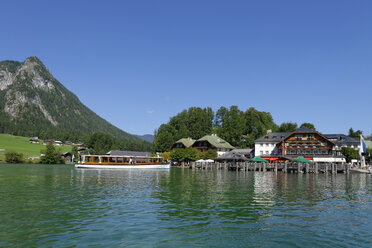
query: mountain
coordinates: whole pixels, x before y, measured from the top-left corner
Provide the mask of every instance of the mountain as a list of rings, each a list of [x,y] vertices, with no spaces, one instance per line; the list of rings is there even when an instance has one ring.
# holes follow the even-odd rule
[[[153,143],[154,139],[154,135],[148,134],[144,134],[146,135],[135,135],[142,140],[152,143]]]
[[[0,133],[10,133],[25,136],[38,136],[41,138],[50,138],[66,140],[77,140],[90,135],[96,132],[106,133],[118,139],[136,143],[144,142],[142,140],[119,129],[100,117],[87,107],[81,103],[77,96],[64,87],[51,73],[41,61],[36,57],[29,57],[24,62],[10,61],[9,60],[0,62]]]

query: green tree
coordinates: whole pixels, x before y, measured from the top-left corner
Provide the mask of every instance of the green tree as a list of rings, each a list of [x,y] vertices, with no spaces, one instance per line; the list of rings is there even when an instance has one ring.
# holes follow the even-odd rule
[[[286,122],[282,123],[279,127],[279,132],[292,132],[296,131],[298,127],[297,124],[298,123],[289,122]]]
[[[188,162],[195,161],[199,159],[199,151],[193,148],[188,148],[186,149],[175,149],[170,152],[170,158],[172,161],[181,162]]]
[[[184,160],[185,162],[189,162],[198,160],[199,158],[199,153],[197,149],[192,148],[188,148],[186,149],[182,149],[185,151]]]
[[[108,134],[97,132],[95,133],[89,137],[87,144],[86,144],[88,148],[90,148],[94,154],[106,154],[107,152],[111,150],[114,144],[114,140],[112,136]]]
[[[205,160],[210,159],[214,159],[218,156],[217,151],[213,149],[209,149],[208,151],[202,153],[201,152],[199,156],[200,158]]]
[[[221,120],[217,122],[221,123],[221,126],[217,128],[217,135],[224,139],[234,146],[238,146],[242,144],[243,139],[242,135],[244,134],[246,127],[246,121],[244,117],[243,112],[239,110],[237,106],[231,106],[227,112],[225,108],[220,109],[217,113],[217,115],[221,114],[220,115]]]
[[[174,142],[182,138],[190,137],[194,139],[198,139],[205,135],[210,134],[212,130],[214,114],[211,108],[206,108],[192,107],[187,110],[185,110],[170,119],[170,121],[166,124],[162,124],[159,129],[155,131],[154,144],[154,151],[161,152],[167,151],[171,146]]]
[[[251,107],[244,113],[244,117],[246,121],[246,129],[244,133],[245,141],[245,147],[253,147],[254,145],[254,140],[255,140],[260,137],[266,133],[268,129],[272,130],[274,132],[278,130],[278,126],[275,124],[271,115],[269,112],[261,112],[256,110],[255,108]]]
[[[369,164],[371,164],[372,160],[372,148],[367,148],[366,162]]]
[[[171,161],[178,162],[183,162],[184,160],[184,149],[173,149],[170,153],[170,157]]]
[[[175,141],[175,140],[172,133],[174,132],[174,128],[171,126],[167,124],[162,124],[159,129],[155,132],[154,144],[154,150],[157,152],[164,152],[169,150],[171,146]]]
[[[346,147],[342,147],[341,150],[342,154],[345,156],[346,162],[350,163],[352,159],[359,159],[359,154],[358,150],[356,150],[352,148]]]
[[[300,128],[305,128],[303,127],[311,129],[315,131],[316,130],[315,126],[311,123],[304,123],[302,124],[301,124]]]
[[[24,157],[22,153],[18,153],[14,151],[7,151],[5,154],[5,161],[8,163],[24,163]]]
[[[351,129],[350,127],[348,135],[349,136],[355,139],[360,140],[360,135],[362,135],[362,131],[360,130],[354,131],[352,127]]]
[[[171,160],[170,157],[170,152],[163,152],[161,156],[163,157],[164,161],[170,161]]]
[[[45,164],[60,164],[64,163],[64,160],[59,152],[57,152],[53,144],[52,143],[48,143],[46,146],[46,149],[41,151],[44,155],[45,156],[41,156],[40,161],[40,163]]]

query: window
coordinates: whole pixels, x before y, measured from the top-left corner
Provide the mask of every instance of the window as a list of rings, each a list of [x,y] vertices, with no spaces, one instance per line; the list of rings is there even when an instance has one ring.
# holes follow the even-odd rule
[[[117,159],[117,163],[123,163],[123,158],[122,157],[118,157]]]
[[[115,157],[109,157],[109,162],[111,163],[115,163]]]
[[[269,151],[266,151],[267,156],[269,153]]]
[[[108,158],[106,157],[101,157],[101,162],[103,163],[107,163],[108,162]]]
[[[263,155],[264,154],[263,151],[260,151],[260,155]]]
[[[93,157],[93,162],[98,163],[99,161],[99,157]]]

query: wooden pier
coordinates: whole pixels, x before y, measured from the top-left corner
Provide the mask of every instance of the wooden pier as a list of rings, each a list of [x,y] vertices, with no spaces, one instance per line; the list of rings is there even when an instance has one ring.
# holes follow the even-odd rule
[[[350,164],[323,163],[299,163],[295,162],[285,163],[262,163],[252,162],[218,163],[199,163],[193,162],[189,165],[190,169],[211,170],[222,170],[245,171],[259,171],[263,172],[272,171],[276,172],[281,171],[285,173],[342,173],[349,173],[350,169]]]

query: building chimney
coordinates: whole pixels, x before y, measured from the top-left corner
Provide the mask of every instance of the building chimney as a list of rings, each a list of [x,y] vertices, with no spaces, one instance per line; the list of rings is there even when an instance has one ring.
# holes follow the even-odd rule
[[[267,130],[267,134],[272,133],[272,131],[273,130],[269,129]]]

